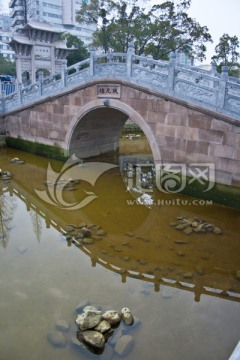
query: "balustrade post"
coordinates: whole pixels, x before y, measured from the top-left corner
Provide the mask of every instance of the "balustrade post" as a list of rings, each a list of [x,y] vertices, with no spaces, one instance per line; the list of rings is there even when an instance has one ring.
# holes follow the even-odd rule
[[[4,113],[5,111],[5,99],[3,95],[4,94],[0,94],[0,112]]]
[[[2,84],[0,80],[0,112],[2,112],[2,114],[5,110],[5,101],[2,89]]]
[[[19,102],[21,105],[23,101],[23,97],[22,94],[23,96],[22,92],[23,86],[21,82],[19,82],[18,85],[18,96]]]
[[[170,55],[170,59],[168,69],[168,90],[170,90],[172,92],[174,89],[174,80],[175,72],[176,56],[175,52],[171,52]]]
[[[41,97],[43,92],[43,90],[42,92],[43,82],[43,72],[41,71],[39,71],[38,83],[39,85],[39,93]]]
[[[66,87],[67,85],[67,73],[68,75],[67,68],[67,60],[63,60],[62,63],[61,75],[62,83],[62,87]]]
[[[89,74],[90,76],[94,76],[94,67],[95,61],[94,63],[95,57],[95,47],[91,47],[90,50],[90,59],[89,70]]]
[[[217,107],[222,108],[220,109],[224,108],[225,102],[226,87],[228,78],[228,66],[222,66],[221,71],[221,77],[219,81],[218,95],[217,102]]]
[[[216,75],[217,73],[217,65],[216,61],[213,60],[211,63],[211,73],[212,75]]]
[[[127,55],[127,76],[130,77],[132,76],[132,63],[133,59],[132,58],[135,53],[134,46],[134,44],[132,43],[130,43],[128,48]]]

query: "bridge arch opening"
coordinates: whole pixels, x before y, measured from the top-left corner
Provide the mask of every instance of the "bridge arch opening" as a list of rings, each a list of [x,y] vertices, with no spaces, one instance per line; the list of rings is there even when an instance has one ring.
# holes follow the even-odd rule
[[[118,153],[120,137],[125,123],[129,119],[138,125],[145,135],[151,148],[154,163],[156,164],[161,161],[161,157],[158,145],[150,126],[148,124],[134,109],[118,100],[112,99],[107,104],[102,98],[88,103],[82,107],[78,114],[73,119],[68,129],[65,142],[67,151],[69,155],[75,154],[79,157],[84,159],[92,157],[96,157],[102,155],[113,155]]]

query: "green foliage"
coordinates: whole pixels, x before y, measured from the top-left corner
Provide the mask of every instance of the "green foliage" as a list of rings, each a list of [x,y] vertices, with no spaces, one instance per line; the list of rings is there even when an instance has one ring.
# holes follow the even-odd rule
[[[115,51],[126,52],[130,43],[134,43],[135,50],[136,54],[152,55],[154,59],[168,59],[170,51],[182,51],[201,60],[205,58],[206,47],[204,43],[212,41],[211,37],[206,26],[202,26],[195,20],[189,17],[187,13],[192,0],[165,1],[161,4],[150,6],[145,1],[145,8],[140,0],[93,0],[88,4],[83,4],[82,8],[79,12],[77,18],[80,23],[96,23],[97,29],[93,35],[93,45],[102,48],[105,52],[110,51]]]
[[[16,76],[16,67],[15,62],[11,62],[11,61],[6,59],[2,57],[0,57],[0,75],[6,74],[7,75]]]
[[[70,49],[72,47],[76,49],[71,51],[67,57],[68,65],[69,66],[84,60],[89,57],[89,53],[82,40],[75,36],[70,34],[65,34],[64,37],[67,41],[67,45]]]
[[[239,41],[236,35],[231,37],[231,36],[225,33],[220,37],[219,42],[215,48],[215,55],[211,58],[218,63],[218,70],[220,73],[222,65],[223,66],[228,66],[229,68],[229,73],[230,75],[239,77],[239,68],[240,66],[238,62],[240,55],[238,51],[239,45]]]

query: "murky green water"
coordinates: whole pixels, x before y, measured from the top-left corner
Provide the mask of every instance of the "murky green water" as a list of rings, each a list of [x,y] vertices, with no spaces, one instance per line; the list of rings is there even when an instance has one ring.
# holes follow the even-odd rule
[[[137,205],[123,182],[118,167],[103,173],[97,180],[94,186],[85,181],[76,186],[76,190],[64,191],[64,200],[69,203],[79,202],[88,191],[98,196],[86,206],[74,211],[62,209],[49,204],[38,197],[34,189],[45,190],[46,171],[49,160],[29,154],[3,149],[0,154],[0,167],[13,173],[13,179],[8,183],[2,183],[0,189],[1,220],[0,227],[0,322],[1,329],[0,346],[0,360],[39,360],[46,359],[57,360],[94,359],[115,360],[120,359],[108,343],[101,357],[75,348],[71,343],[71,338],[75,336],[75,307],[87,298],[92,303],[119,310],[124,306],[128,306],[141,322],[125,331],[133,337],[134,346],[125,358],[132,360],[187,360],[227,360],[240,338],[240,281],[235,276],[240,267],[240,211],[216,204],[208,205],[192,204],[193,199],[178,194],[171,198],[176,205],[164,205],[162,201],[156,206],[149,207]],[[67,224],[78,225],[82,223],[100,225],[106,233],[102,240],[97,240],[92,244],[77,245],[68,243],[64,234]],[[179,216],[199,217],[220,227],[224,232],[221,236],[212,233],[185,235],[169,225]],[[56,329],[55,323],[61,319],[71,323],[71,330],[64,334],[68,342],[65,348],[55,348],[46,337]],[[25,165],[11,164],[10,160],[17,156],[25,160]],[[59,172],[64,164],[50,161],[54,171]],[[155,199],[162,200],[163,196],[156,192]]]

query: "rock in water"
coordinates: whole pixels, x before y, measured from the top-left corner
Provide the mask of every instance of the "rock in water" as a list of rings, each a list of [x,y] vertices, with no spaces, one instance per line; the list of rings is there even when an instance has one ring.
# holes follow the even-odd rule
[[[117,342],[114,349],[117,354],[123,357],[124,356],[126,356],[128,352],[132,349],[133,344],[133,340],[132,336],[128,335],[123,335]]]
[[[60,331],[65,332],[69,331],[70,327],[70,325],[67,321],[63,320],[58,320],[56,323],[56,328]]]
[[[94,347],[99,349],[103,349],[105,344],[105,339],[103,335],[100,332],[92,330],[88,330],[78,334],[78,338],[79,336],[80,340],[83,340],[88,344]]]
[[[67,341],[61,331],[55,331],[55,332],[48,334],[47,338],[52,345],[56,347],[65,347],[67,345]]]
[[[76,306],[75,311],[77,314],[81,313],[86,306],[90,305],[90,303],[89,299],[84,300],[82,303],[81,303]]]
[[[106,320],[112,325],[118,324],[121,320],[120,314],[117,311],[113,310],[110,310],[106,311],[106,312],[102,314],[102,317],[105,321]]]
[[[128,310],[130,309],[126,307],[121,310],[121,317],[125,324],[128,325],[132,325],[134,321],[133,315],[132,314],[130,310]]]
[[[77,316],[76,321],[76,323],[80,330],[84,331],[85,330],[91,329],[98,325],[102,319],[102,318],[101,314],[96,314],[95,312],[87,311]]]
[[[100,322],[94,329],[96,331],[101,332],[99,333],[104,333],[111,329],[111,324],[106,320],[104,320]]]
[[[101,311],[97,308],[95,306],[89,305],[87,306],[85,306],[82,311],[84,312],[88,312],[89,311],[96,314],[101,314]]]
[[[220,228],[216,227],[213,228],[213,233],[217,235],[219,235],[223,233],[223,232]]]

